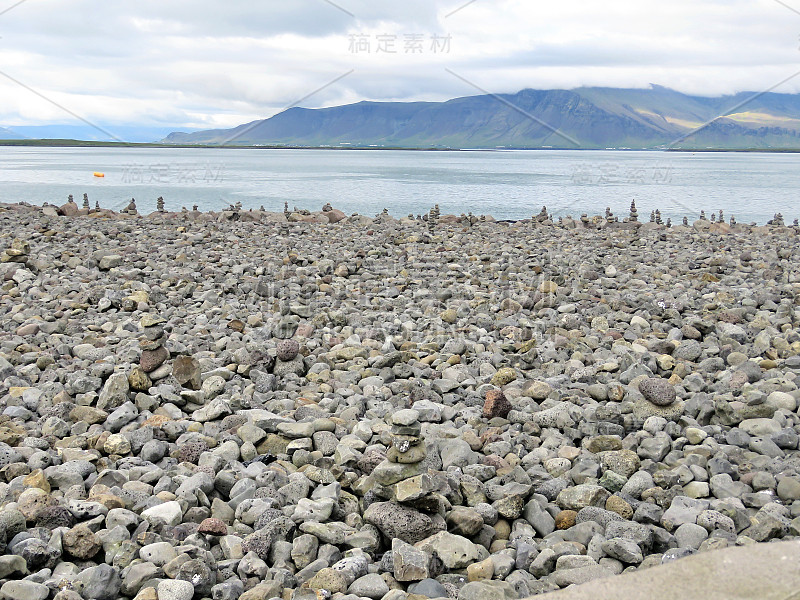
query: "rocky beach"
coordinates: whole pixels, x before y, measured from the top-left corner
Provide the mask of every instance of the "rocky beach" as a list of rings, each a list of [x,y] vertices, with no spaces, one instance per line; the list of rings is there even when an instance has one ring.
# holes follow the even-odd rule
[[[715,214],[679,224],[639,221],[634,205],[629,215],[553,219],[544,209],[530,219],[510,223],[471,215],[349,216],[327,204],[321,211],[188,211],[139,214],[134,203],[120,213],[88,205],[0,205],[0,597],[4,600],[273,600],[515,600],[692,559],[694,555],[796,539],[800,536],[800,270],[800,229],[777,218],[762,226],[738,224]]]

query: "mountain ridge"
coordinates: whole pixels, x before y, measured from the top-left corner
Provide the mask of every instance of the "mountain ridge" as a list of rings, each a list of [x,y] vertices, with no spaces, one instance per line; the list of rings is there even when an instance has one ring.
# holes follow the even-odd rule
[[[161,141],[168,144],[305,146],[429,148],[548,148],[585,149],[608,148],[789,149],[800,148],[800,94],[748,93],[717,97],[692,96],[657,85],[640,89],[588,87],[571,90],[543,90],[525,89],[515,94],[489,94],[456,98],[442,102],[377,102],[369,101],[318,109],[292,107],[267,119],[253,121],[234,128],[172,133]]]

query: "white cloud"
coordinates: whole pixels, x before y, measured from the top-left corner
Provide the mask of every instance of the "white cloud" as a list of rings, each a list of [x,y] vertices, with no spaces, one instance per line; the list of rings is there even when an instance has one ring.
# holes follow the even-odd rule
[[[564,0],[554,3],[525,0],[477,0],[448,17],[468,0],[335,0],[340,9],[325,0],[262,0],[256,3],[239,0],[141,0],[135,3],[118,0],[30,0],[0,16],[0,70],[85,118],[103,124],[173,125],[177,128],[231,126],[270,115],[319,89],[301,105],[326,106],[362,100],[439,100],[481,92],[444,71],[447,67],[485,90],[510,93],[523,88],[573,88],[581,85],[635,87],[656,83],[699,95],[766,90],[800,69],[800,15],[774,0]],[[0,125],[75,122],[68,113],[0,76]],[[378,52],[381,35],[393,36],[395,53]],[[774,91],[800,93],[800,75]],[[432,49],[433,36],[450,36],[449,48]],[[369,41],[369,51],[354,52],[356,40]],[[325,88],[326,83],[352,70],[352,74]],[[0,0],[0,12],[14,2]],[[785,0],[799,10],[800,0]]]

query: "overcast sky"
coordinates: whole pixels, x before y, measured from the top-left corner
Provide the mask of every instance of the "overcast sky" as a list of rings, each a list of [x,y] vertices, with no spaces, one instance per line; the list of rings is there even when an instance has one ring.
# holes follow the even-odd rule
[[[365,100],[439,100],[488,92],[515,92],[525,88],[572,88],[582,86],[644,87],[653,82],[689,93],[709,95],[768,89],[800,71],[800,0],[472,0],[280,0],[0,0],[0,51],[0,126],[79,123],[68,111],[99,124],[195,127],[231,126],[272,115],[295,103],[311,108]],[[800,74],[774,90],[778,92],[800,93]]]

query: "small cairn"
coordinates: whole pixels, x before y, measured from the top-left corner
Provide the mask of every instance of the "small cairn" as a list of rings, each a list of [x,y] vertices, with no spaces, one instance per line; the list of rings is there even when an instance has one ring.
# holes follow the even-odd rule
[[[432,207],[428,213],[427,224],[428,231],[431,236],[434,235],[436,224],[435,210]]]
[[[688,217],[684,216],[682,222],[683,226],[689,226]]]
[[[101,210],[100,209],[99,201],[96,201],[95,206],[95,210],[97,211]]]
[[[90,209],[89,199],[88,198],[88,194],[84,192],[83,197],[83,203],[82,208],[88,210]]]
[[[655,209],[655,223],[659,225],[663,225],[662,217],[659,209]]]
[[[772,223],[772,225],[777,227],[781,227],[785,226],[784,219],[783,215],[781,213],[777,213],[774,217]]]
[[[736,225],[736,220],[734,215],[731,215],[730,220],[730,225],[732,226]]]
[[[796,227],[794,228],[800,227],[800,220],[796,219],[794,219],[793,223],[793,227]]]
[[[375,491],[380,496],[400,504],[412,504],[415,508],[424,510],[424,499],[434,491],[434,483],[431,476],[423,472],[421,465],[427,455],[424,441],[422,437],[418,411],[411,409],[403,409],[395,412],[391,417],[391,427],[390,431],[391,445],[387,452],[385,460],[377,465],[371,475],[377,485],[381,487]]]
[[[159,196],[157,200],[156,207],[157,205],[157,212],[162,213],[166,212],[165,211],[165,202],[163,198],[164,197]]]
[[[707,220],[706,215],[704,210],[701,210],[700,219],[702,221],[703,221]]]
[[[136,205],[135,198],[132,198],[130,202],[124,211],[126,213],[130,215],[138,215],[138,211]]]
[[[534,222],[542,223],[548,220],[549,218],[548,211],[546,206],[543,206],[540,212],[537,216],[533,217]]]
[[[666,222],[666,228],[670,228],[672,227],[672,223],[670,218],[668,218]]]
[[[615,219],[610,207],[606,207],[605,212],[605,218],[608,224],[611,224],[615,222]]]
[[[590,221],[588,217],[587,213],[583,213],[580,218],[583,228],[588,228],[590,224]]]
[[[18,238],[13,240],[11,246],[5,250],[0,255],[0,263],[26,263],[30,253],[30,246],[28,241]]]
[[[711,220],[710,218],[711,223],[715,223],[716,221],[716,214],[712,212],[711,215]]]
[[[638,213],[635,201],[635,199],[631,201],[630,209],[629,222],[638,222]]]
[[[655,223],[656,220],[656,216],[655,211],[651,211],[650,218],[650,223]]]
[[[146,374],[153,372],[164,364],[170,357],[170,352],[164,347],[165,337],[165,332],[163,326],[165,319],[153,313],[146,313],[140,321],[144,335],[139,344],[142,351],[139,363],[141,370]]]
[[[260,211],[262,212],[266,212],[266,210],[264,206],[265,205],[261,205],[260,207]]]
[[[724,213],[722,209],[719,210],[718,222],[720,223],[724,223],[725,219],[724,217]]]
[[[290,212],[288,202],[285,202],[283,212],[284,212],[284,216],[288,219],[291,213]]]
[[[331,204],[330,203],[326,203],[322,208],[322,212],[326,213],[328,212],[332,212],[333,210],[333,208]]]

